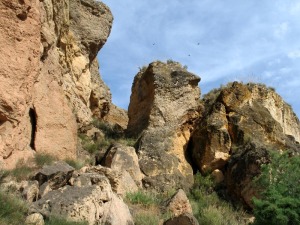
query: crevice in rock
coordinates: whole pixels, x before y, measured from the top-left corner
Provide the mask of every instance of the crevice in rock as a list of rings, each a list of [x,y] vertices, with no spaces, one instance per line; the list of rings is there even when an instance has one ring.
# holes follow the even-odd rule
[[[5,123],[8,119],[7,119],[6,115],[1,112],[0,113],[0,126]]]
[[[196,174],[198,170],[198,168],[196,162],[194,160],[193,155],[193,151],[194,147],[192,135],[190,139],[187,143],[187,145],[185,153],[185,157],[186,161],[190,164],[193,170],[193,173]]]
[[[30,108],[29,113],[30,120],[31,126],[31,135],[30,146],[33,150],[37,150],[35,148],[35,139],[36,133],[37,127],[36,129],[37,123],[37,116],[35,110],[32,108]]]

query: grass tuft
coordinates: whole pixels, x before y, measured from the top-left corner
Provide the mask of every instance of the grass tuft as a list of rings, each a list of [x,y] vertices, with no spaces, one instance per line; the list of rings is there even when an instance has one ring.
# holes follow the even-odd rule
[[[38,167],[41,167],[45,165],[49,165],[53,163],[56,159],[56,158],[48,154],[40,153],[36,153],[35,158],[35,162]]]
[[[11,193],[4,193],[0,190],[0,225],[15,225],[24,224],[25,216],[26,216],[27,208],[25,202],[12,195]]]

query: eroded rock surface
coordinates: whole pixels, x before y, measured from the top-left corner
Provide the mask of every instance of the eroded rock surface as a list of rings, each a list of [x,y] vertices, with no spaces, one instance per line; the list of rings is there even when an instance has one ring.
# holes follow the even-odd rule
[[[193,127],[194,120],[199,116],[200,101],[199,103],[200,91],[198,85],[199,77],[187,71],[178,63],[170,63],[154,62],[149,65],[147,69],[140,71],[136,76],[134,80],[128,113],[129,117],[128,129],[127,129],[129,136],[139,137],[138,149],[139,161],[142,171],[145,175],[143,181],[145,186],[155,187],[157,189],[166,190],[172,187],[181,187],[188,188],[193,182],[193,172],[187,158],[187,146]]]

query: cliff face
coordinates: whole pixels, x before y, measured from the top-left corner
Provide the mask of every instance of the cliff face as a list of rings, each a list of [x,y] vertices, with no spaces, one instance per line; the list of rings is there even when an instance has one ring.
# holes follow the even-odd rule
[[[200,99],[200,91],[198,85],[200,78],[193,74],[188,72],[178,63],[169,63],[155,62],[150,64],[148,68],[137,74],[134,80],[128,113],[129,119],[127,132],[132,136],[139,137],[137,148],[141,169],[145,176],[143,182],[146,187],[150,186],[160,190],[166,190],[176,187],[182,187],[186,188],[191,186],[193,182],[193,171],[191,166],[188,161],[187,146],[190,137],[195,119],[199,116]]]
[[[225,181],[227,185],[229,193],[237,199],[241,200],[251,207],[251,198],[255,195],[255,191],[251,185],[251,181],[253,177],[259,174],[261,164],[268,162],[268,154],[267,150],[283,150],[299,151],[299,138],[300,124],[298,119],[289,105],[285,103],[281,97],[272,90],[263,85],[255,84],[249,84],[245,85],[240,83],[235,82],[225,87],[211,93],[204,98],[205,112],[197,127],[190,144],[194,162],[202,172],[211,172],[217,169],[225,173]]]
[[[1,0],[0,5],[0,77],[1,88],[0,93],[0,161],[2,167],[11,168],[21,159],[25,160],[36,152],[42,152],[51,154],[61,158],[76,158],[77,128],[88,124],[93,117],[103,118],[108,113],[111,105],[111,95],[109,90],[100,78],[96,56],[109,35],[113,19],[110,10],[101,2],[95,2],[91,0],[67,0],[57,1],[45,0],[41,1],[33,0]]]

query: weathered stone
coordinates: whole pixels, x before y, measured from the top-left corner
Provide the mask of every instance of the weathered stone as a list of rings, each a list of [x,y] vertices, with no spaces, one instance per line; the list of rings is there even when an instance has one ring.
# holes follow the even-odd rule
[[[39,184],[40,185],[41,185],[46,182],[47,182],[51,189],[57,189],[67,184],[69,180],[72,176],[73,171],[74,173],[74,168],[70,166],[70,165],[63,161],[59,161],[57,162],[56,162],[52,165],[45,165],[40,171],[39,170],[35,176],[35,180],[37,180]]]
[[[46,182],[42,184],[39,189],[39,195],[41,198],[49,192],[53,190],[52,189],[49,183],[47,182]]]
[[[26,217],[25,224],[28,225],[44,225],[44,221],[43,216],[39,213],[34,213]]]
[[[21,189],[23,189],[22,192],[22,196],[26,201],[31,202],[36,201],[38,199],[39,195],[39,183],[36,181],[29,181],[27,185],[26,186]]]
[[[120,171],[126,170],[131,176],[134,180],[138,186],[141,186],[144,175],[141,172],[138,160],[138,157],[134,148],[133,147],[125,146],[118,144],[114,144],[116,145],[113,145],[109,148],[103,163],[103,165],[110,168],[115,170]]]
[[[171,218],[163,223],[163,225],[199,225],[199,224],[196,218],[191,214],[185,213],[173,218]]]
[[[134,192],[138,190],[138,188],[135,182],[127,171],[120,171],[104,167],[103,167],[99,165],[97,166],[88,167],[84,167],[79,171],[82,173],[92,173],[101,175],[106,176],[109,180],[113,191],[119,195],[124,196],[129,192]]]
[[[118,225],[121,220],[122,224],[133,224],[133,222],[128,208],[121,199],[120,199],[112,192],[111,187],[107,178],[103,176],[101,181],[96,185],[79,187],[73,186],[66,186],[63,188],[49,192],[41,199],[33,204],[29,212],[38,212],[45,216],[54,215],[63,216],[72,221],[87,221],[89,225],[100,224],[105,224]]]
[[[168,202],[166,207],[167,211],[171,213],[172,215],[172,217],[176,217],[182,214],[186,213],[193,214],[191,205],[185,193],[182,189],[179,189],[171,198]]]
[[[142,171],[146,176],[143,181],[145,186],[149,186],[161,190],[167,190],[173,187],[182,187],[187,188],[191,186],[193,182],[193,172],[187,158],[187,147],[193,127],[194,120],[199,116],[200,99],[200,91],[198,85],[200,78],[193,74],[188,72],[179,63],[170,63],[154,62],[149,65],[147,69],[143,70],[137,74],[134,80],[128,113],[129,117],[128,129],[127,130],[129,135],[139,137],[138,148],[139,163]]]

